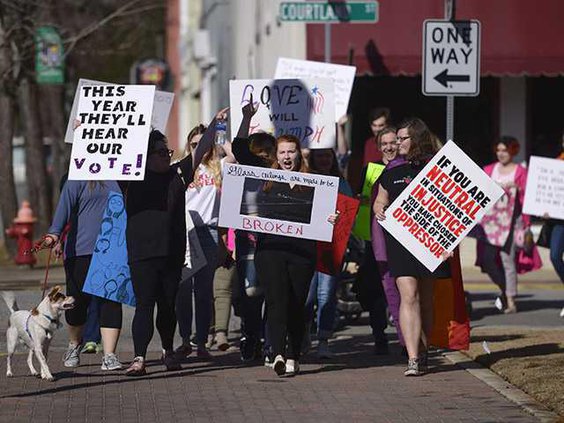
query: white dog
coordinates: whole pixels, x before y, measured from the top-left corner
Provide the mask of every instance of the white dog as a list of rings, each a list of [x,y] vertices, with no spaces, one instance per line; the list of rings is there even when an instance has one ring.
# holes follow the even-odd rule
[[[60,287],[56,285],[38,306],[29,311],[19,310],[13,292],[2,292],[2,296],[10,310],[9,326],[6,333],[7,351],[7,377],[12,377],[11,359],[15,351],[18,339],[29,348],[27,363],[32,375],[37,376],[38,374],[33,365],[34,353],[41,366],[41,378],[50,381],[54,380],[47,364],[47,358],[48,350],[54,331],[62,326],[60,319],[63,311],[74,307],[74,298],[63,294]]]

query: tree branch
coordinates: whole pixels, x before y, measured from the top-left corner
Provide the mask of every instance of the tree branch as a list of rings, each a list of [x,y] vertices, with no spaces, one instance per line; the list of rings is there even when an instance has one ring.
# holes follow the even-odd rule
[[[68,45],[65,49],[65,56],[67,56],[75,47],[77,43],[102,27],[114,19],[122,16],[127,13],[131,14],[134,11],[128,10],[136,4],[141,2],[143,0],[131,0],[124,5],[108,15],[101,20],[92,24],[88,27],[84,29],[76,35],[68,39],[63,41],[65,44],[68,43]]]

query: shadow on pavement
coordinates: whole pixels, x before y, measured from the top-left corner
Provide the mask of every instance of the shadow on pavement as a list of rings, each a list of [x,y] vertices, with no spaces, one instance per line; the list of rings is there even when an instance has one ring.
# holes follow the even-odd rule
[[[167,378],[190,377],[218,377],[210,373],[232,369],[244,369],[252,366],[240,362],[239,350],[236,350],[214,356],[213,361],[204,362],[196,359],[189,359],[188,364],[184,364],[182,370],[174,372],[166,372],[158,360],[147,360],[148,375],[140,377],[126,377],[123,371],[111,372],[103,372],[98,369],[98,364],[90,363],[80,367],[75,371],[62,370],[54,373],[57,382],[47,388],[37,391],[5,395],[0,398],[22,398],[40,395],[47,395],[112,384],[128,384],[132,382],[147,380],[151,381]],[[335,354],[333,359],[321,360],[316,356],[314,350],[302,358],[301,363],[305,365],[300,374],[304,376],[327,372],[333,372],[348,369],[370,368],[384,366],[402,365],[406,363],[406,359],[401,353],[400,345],[395,341],[390,342],[390,355],[374,355],[373,350],[373,336],[365,335],[336,340],[330,343]],[[276,377],[272,370],[264,368],[264,375],[257,379],[256,374],[250,377],[250,382],[260,382],[277,383],[288,379]],[[439,362],[439,354],[431,354],[430,359],[433,373],[457,370],[456,367],[445,365]],[[256,361],[253,367],[262,366],[262,361]],[[78,378],[84,378],[84,382],[77,381]],[[313,369],[310,365],[317,365]]]
[[[488,367],[497,362],[503,359],[509,359],[529,357],[530,358],[564,352],[564,348],[561,348],[557,343],[547,343],[543,344],[539,344],[526,346],[524,347],[508,349],[503,351],[495,351],[490,354],[486,354],[478,355],[475,360],[487,365]]]

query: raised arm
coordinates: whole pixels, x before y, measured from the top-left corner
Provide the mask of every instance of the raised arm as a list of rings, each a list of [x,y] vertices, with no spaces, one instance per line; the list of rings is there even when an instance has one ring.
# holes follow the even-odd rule
[[[242,116],[243,116],[236,138],[248,138],[249,134],[250,125],[252,117],[255,115],[258,109],[259,103],[253,103],[253,96],[251,92],[248,103],[243,106],[242,111]]]
[[[212,147],[215,141],[216,126],[217,120],[226,120],[229,108],[224,108],[218,112],[202,136],[202,137],[192,156],[192,163],[193,169],[197,169],[202,160],[204,156]]]

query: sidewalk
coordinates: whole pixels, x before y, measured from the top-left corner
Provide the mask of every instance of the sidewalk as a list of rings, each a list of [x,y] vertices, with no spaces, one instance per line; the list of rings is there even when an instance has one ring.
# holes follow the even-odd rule
[[[125,422],[144,421],[168,422],[175,421],[263,421],[340,422],[344,421],[367,422],[435,422],[439,421],[498,422],[532,422],[537,420],[470,374],[440,356],[432,357],[433,373],[420,378],[403,377],[404,359],[396,355],[383,359],[371,355],[370,338],[367,334],[352,338],[345,336],[332,344],[339,355],[333,360],[321,364],[313,358],[306,358],[300,375],[294,378],[278,378],[271,370],[261,366],[245,367],[241,365],[237,351],[214,354],[213,361],[205,362],[190,359],[181,371],[166,373],[160,364],[152,362],[147,377],[133,379],[116,372],[104,373],[99,368],[99,356],[83,356],[83,365],[76,369],[62,369],[58,353],[53,353],[50,363],[57,380],[50,384],[27,375],[24,354],[16,357],[15,378],[9,379],[0,374],[0,421],[121,421]],[[152,353],[149,358],[155,360],[158,354]],[[122,352],[122,358],[131,356]]]
[[[238,349],[234,348],[225,353],[213,352],[214,359],[208,363],[191,357],[181,371],[166,373],[157,360],[159,356],[158,335],[154,336],[149,355],[151,361],[147,377],[136,379],[126,378],[122,372],[101,372],[100,367],[101,356],[82,355],[83,365],[76,369],[63,369],[60,358],[67,342],[64,330],[54,335],[49,362],[57,381],[45,382],[28,375],[25,353],[14,356],[14,378],[6,379],[2,363],[0,378],[0,421],[122,421],[127,422],[142,421],[268,421],[339,422],[343,421],[412,422],[462,421],[475,422],[532,422],[538,420],[469,373],[439,355],[431,357],[432,373],[420,378],[404,378],[405,359],[400,355],[398,343],[392,343],[392,355],[384,358],[374,356],[367,319],[363,317],[357,324],[339,332],[331,347],[338,353],[335,359],[321,362],[312,353],[303,360],[302,373],[294,378],[278,378],[271,370],[260,365],[249,367],[241,365]],[[132,359],[131,321],[134,309],[124,306],[124,327],[118,353],[124,363]],[[36,303],[38,291],[17,291],[18,302],[23,310]],[[7,322],[7,307],[0,307],[0,321]],[[237,336],[238,321],[234,318],[232,336]],[[0,335],[0,351],[5,351],[5,337]]]
[[[120,372],[101,372],[100,367],[101,356],[82,356],[83,365],[76,369],[63,368],[60,359],[66,343],[66,334],[62,331],[55,334],[51,348],[50,367],[57,380],[51,384],[29,376],[23,353],[14,357],[14,378],[6,379],[3,365],[0,369],[0,421],[136,421],[292,421],[317,422],[322,421],[433,422],[440,421],[497,422],[530,422],[539,420],[468,372],[440,355],[431,358],[433,372],[421,378],[407,378],[403,376],[405,361],[400,355],[397,343],[392,344],[393,354],[385,358],[373,356],[371,349],[371,338],[366,319],[362,318],[360,322],[339,332],[331,345],[338,354],[335,359],[319,362],[312,353],[304,359],[301,374],[294,378],[277,378],[272,371],[259,365],[251,367],[241,365],[238,349],[234,348],[225,353],[213,352],[213,361],[206,362],[191,358],[181,371],[166,373],[158,362],[159,346],[156,331],[149,349],[150,368],[148,376],[138,379],[127,378]],[[564,288],[551,277],[549,268],[529,275],[531,287],[522,297],[523,306],[516,315],[500,315],[491,304],[495,287],[484,278],[466,276],[466,288],[471,291],[475,308],[472,325],[476,327],[506,327],[515,325],[533,327],[562,327],[562,319],[557,317],[558,308],[564,301]],[[38,302],[45,269],[20,269],[9,267],[0,269],[0,289],[18,289],[17,298],[21,309],[30,308]],[[134,309],[124,306],[123,331],[119,347],[120,357],[125,364],[132,359],[131,321]],[[64,271],[60,265],[50,269],[50,284],[64,283]],[[5,329],[8,315],[6,307],[0,304],[0,320]],[[5,337],[0,335],[0,362],[4,360]],[[231,322],[232,336],[237,337],[238,321],[235,317]],[[475,275],[473,268],[464,266],[464,274]]]

